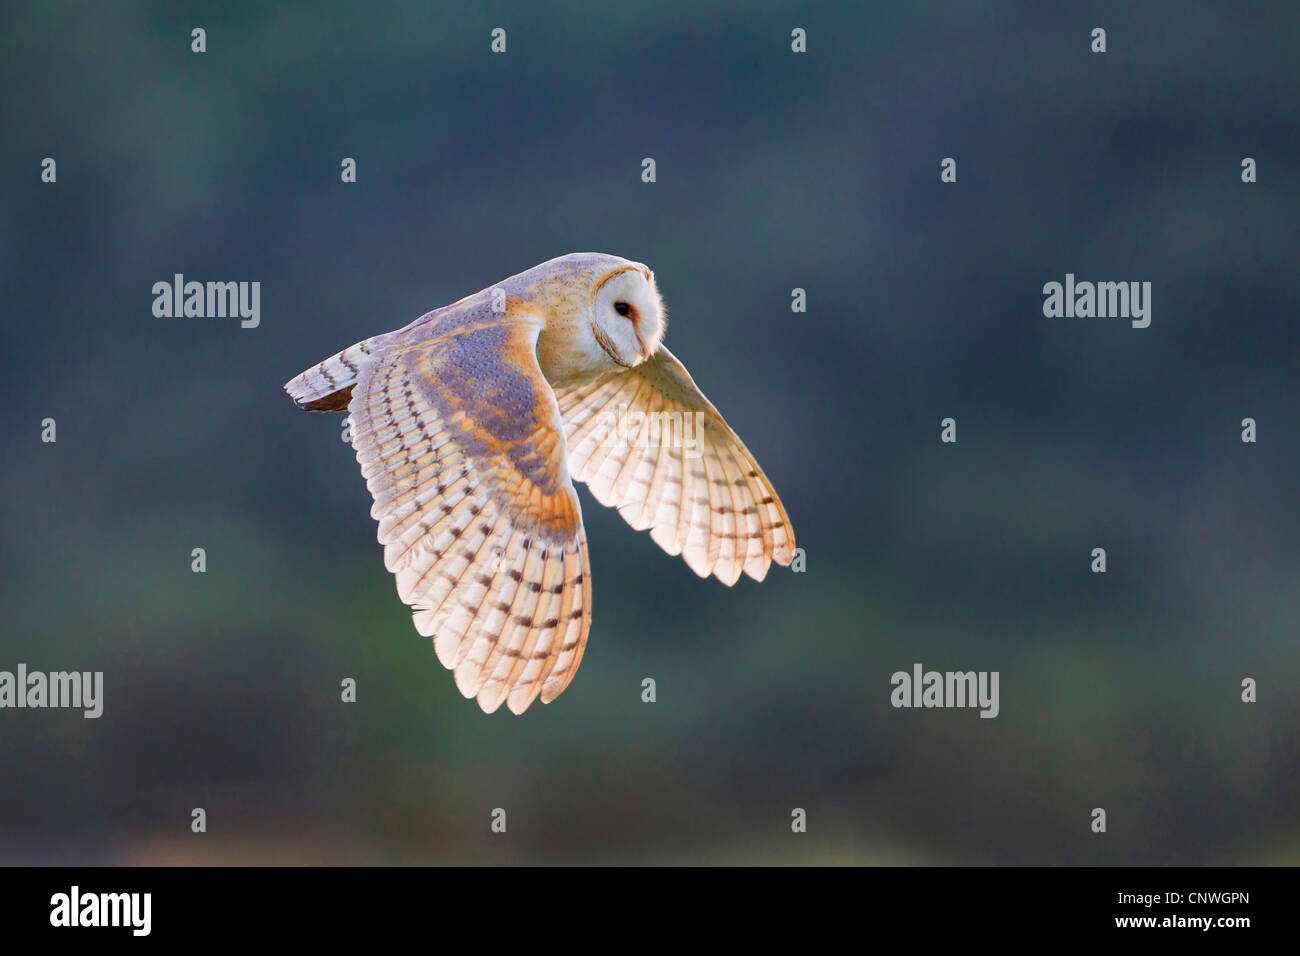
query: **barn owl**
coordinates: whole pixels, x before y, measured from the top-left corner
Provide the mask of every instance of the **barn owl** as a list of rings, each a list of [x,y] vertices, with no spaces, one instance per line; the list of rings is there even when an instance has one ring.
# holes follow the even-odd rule
[[[642,264],[608,254],[580,253],[556,258],[419,318],[404,328],[361,341],[303,372],[284,386],[299,409],[348,412],[353,445],[370,492],[384,558],[419,633],[432,639],[440,663],[454,672],[457,688],[489,714],[505,703],[518,715],[539,697],[548,704],[568,686],[581,662],[591,621],[591,575],[575,479],[672,555],[681,554],[694,573],[733,585],[742,573],[761,581],[772,563],[790,565],[795,542],[785,509],[752,455],[662,342],[667,316],[651,270]]]

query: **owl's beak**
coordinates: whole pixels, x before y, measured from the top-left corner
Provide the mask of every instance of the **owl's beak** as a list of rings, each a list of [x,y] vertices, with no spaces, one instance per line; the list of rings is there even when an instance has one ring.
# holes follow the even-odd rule
[[[631,320],[633,331],[638,347],[639,355],[642,361],[648,359],[651,354],[651,350],[647,345],[641,334],[639,326],[639,320],[634,316]]]

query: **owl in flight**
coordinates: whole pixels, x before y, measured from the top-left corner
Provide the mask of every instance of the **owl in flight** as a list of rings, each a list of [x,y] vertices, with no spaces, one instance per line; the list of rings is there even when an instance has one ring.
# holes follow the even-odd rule
[[[579,253],[556,258],[419,318],[404,328],[362,341],[303,372],[284,386],[299,409],[348,412],[358,461],[371,493],[385,562],[420,634],[431,637],[440,662],[454,673],[458,689],[490,713],[504,703],[518,715],[539,696],[548,704],[568,686],[581,661],[591,620],[591,580],[581,510],[572,480],[586,482],[597,501],[617,509],[634,529],[645,530],[668,554],[680,554],[695,573],[733,585],[742,572],[762,581],[772,563],[791,564],[794,535],[781,501],[751,454],[662,341],[667,317],[651,270],[642,264],[605,254]]]

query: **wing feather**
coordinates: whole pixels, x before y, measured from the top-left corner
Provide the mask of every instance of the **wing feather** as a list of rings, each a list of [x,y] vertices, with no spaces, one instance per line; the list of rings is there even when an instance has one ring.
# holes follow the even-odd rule
[[[634,529],[649,529],[652,537],[668,554],[679,554],[700,577],[712,575],[730,586],[743,574],[762,581],[772,564],[788,565],[794,557],[794,536],[782,503],[750,452],[672,354],[662,346],[651,359],[632,370],[612,372],[592,382],[555,389],[568,443],[568,465],[574,478],[587,484],[599,503],[616,508]],[[635,428],[630,415],[641,419]]]
[[[586,648],[585,631],[590,621],[591,597],[591,582],[585,534],[585,529],[579,528],[579,559],[576,576],[569,580],[577,592],[576,599],[580,602],[571,613],[563,642],[557,645],[539,676],[539,687],[530,691],[529,702],[538,695],[538,689],[543,703],[549,703],[567,688],[577,671]],[[511,702],[512,710],[515,705],[513,698]]]
[[[490,713],[506,702],[520,714],[539,696],[549,703],[571,679],[590,627],[590,592],[580,507],[569,475],[563,428],[555,395],[541,373],[534,350],[541,323],[531,316],[510,315],[432,339],[423,336],[385,341],[358,372],[348,407],[357,457],[371,494],[386,566],[395,576],[398,594],[412,609],[416,631],[431,638],[440,663],[454,672],[456,687]]]

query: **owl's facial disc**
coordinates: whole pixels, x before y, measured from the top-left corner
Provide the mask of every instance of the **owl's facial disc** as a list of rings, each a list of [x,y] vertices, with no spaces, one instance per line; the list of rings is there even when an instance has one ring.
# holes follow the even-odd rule
[[[600,281],[593,291],[591,310],[592,329],[600,346],[617,364],[633,368],[653,355],[663,337],[666,321],[663,304],[653,279],[653,273],[646,267],[638,265],[624,268],[609,274]]]

